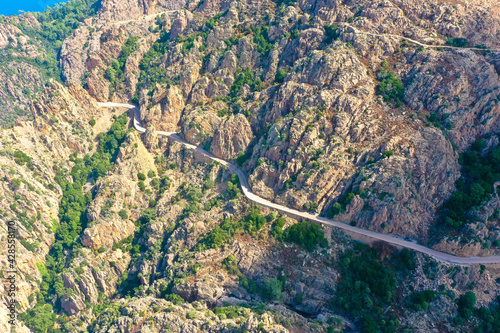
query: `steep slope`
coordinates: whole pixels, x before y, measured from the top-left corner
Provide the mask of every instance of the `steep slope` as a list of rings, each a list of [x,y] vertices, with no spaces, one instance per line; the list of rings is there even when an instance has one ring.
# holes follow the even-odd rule
[[[234,331],[301,332],[346,330],[441,332],[493,327],[498,314],[498,267],[456,267],[437,263],[424,256],[373,243],[369,248],[351,241],[346,235],[255,207],[239,193],[238,180],[226,168],[155,134],[155,130],[178,132],[184,139],[242,167],[255,193],[282,205],[327,215],[367,229],[408,237],[434,248],[465,256],[497,254],[500,241],[496,168],[492,162],[498,145],[498,9],[492,2],[350,1],[217,1],[101,1],[98,7],[85,0],[86,14],[61,23],[69,30],[47,47],[36,22],[48,25],[47,19],[28,15],[7,19],[0,25],[0,44],[13,60],[2,71],[22,70],[27,75],[10,78],[1,106],[27,108],[26,89],[41,92],[31,106],[33,120],[18,120],[12,129],[2,129],[2,216],[19,221],[20,284],[19,296],[22,330],[44,331],[55,327],[66,332],[149,331]],[[130,131],[126,110],[97,109],[97,101],[138,103],[146,134]],[[466,211],[449,211],[450,203],[470,187],[476,189],[477,204]],[[36,56],[47,57],[44,67],[62,74],[66,87],[52,81],[41,91],[47,75],[41,72]],[[47,50],[59,50],[59,67],[51,65]],[[32,30],[17,21],[32,22]],[[470,184],[479,177],[485,182]]]
[[[369,2],[350,5],[333,2],[298,2],[292,7],[270,1],[231,3],[201,2],[194,10],[171,10],[148,15],[139,20],[114,22],[91,33],[83,26],[64,45],[81,45],[84,40],[92,41],[92,51],[70,52],[81,56],[74,64],[63,62],[64,70],[78,75],[71,80],[79,81],[85,71],[88,90],[100,100],[124,101],[130,98],[140,104],[143,122],[159,130],[180,131],[188,141],[207,147],[219,157],[240,159],[249,174],[253,189],[259,195],[294,208],[307,209],[331,215],[370,229],[412,237],[426,243],[440,208],[454,190],[460,171],[457,152],[462,153],[477,139],[494,132],[498,126],[496,91],[499,85],[495,53],[456,49],[426,49],[396,37],[404,36],[426,44],[444,44],[448,39],[455,44],[463,37],[472,47],[480,43],[492,48],[498,47],[487,31],[478,28],[473,17],[483,17],[485,8],[480,6],[467,10],[461,5],[420,5],[415,2]],[[404,92],[391,88],[402,80]],[[111,52],[115,55],[106,59],[103,55]],[[455,30],[459,20],[466,22]]]

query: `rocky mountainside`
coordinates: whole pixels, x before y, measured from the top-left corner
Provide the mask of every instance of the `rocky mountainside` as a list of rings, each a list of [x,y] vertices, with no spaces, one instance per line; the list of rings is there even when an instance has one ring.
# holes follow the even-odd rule
[[[294,219],[248,202],[239,189],[239,179],[226,168],[164,137],[158,137],[154,131],[178,132],[187,141],[242,167],[255,194],[288,207],[313,212],[375,231],[405,237],[439,250],[467,257],[500,254],[500,202],[497,194],[499,151],[499,7],[495,1],[343,1],[329,0],[153,1],[79,0],[41,13],[0,18],[0,52],[6,56],[0,74],[6,84],[0,91],[1,116],[10,127],[0,130],[0,205],[2,221],[16,220],[18,228],[18,330],[24,332],[242,332],[385,331],[453,332],[461,329],[493,332],[500,319],[499,292],[500,266],[457,267],[377,243],[362,246],[341,232]],[[98,108],[98,101],[138,104],[146,133],[134,132],[125,110]],[[7,303],[2,303],[0,330],[9,330]],[[7,226],[0,228],[0,239],[7,239]],[[2,254],[7,252],[7,242],[2,242]]]

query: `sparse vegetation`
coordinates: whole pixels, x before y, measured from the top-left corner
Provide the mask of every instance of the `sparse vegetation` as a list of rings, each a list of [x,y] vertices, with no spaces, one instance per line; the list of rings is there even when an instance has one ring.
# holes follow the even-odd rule
[[[122,47],[121,55],[118,59],[114,59],[111,64],[106,70],[104,77],[110,81],[110,95],[112,96],[117,87],[119,82],[123,79],[125,72],[125,68],[126,62],[129,56],[139,47],[137,42],[139,38],[138,36],[133,36],[135,37],[130,37],[127,41]]]

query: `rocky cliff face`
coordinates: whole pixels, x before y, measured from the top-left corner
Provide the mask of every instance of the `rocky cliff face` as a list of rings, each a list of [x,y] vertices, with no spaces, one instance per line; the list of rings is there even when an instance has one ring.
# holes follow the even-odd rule
[[[480,93],[461,85],[460,81],[432,79],[439,92],[419,76],[430,72],[429,64],[436,68],[448,57],[454,61],[450,66],[461,72],[463,68],[482,68],[467,62],[482,62],[490,69],[482,74],[494,91],[496,73],[483,57],[466,50],[472,56],[462,63],[453,56],[457,51],[446,52],[431,50],[422,53],[412,46],[396,51],[401,41],[391,37],[368,36],[354,31],[402,35],[402,31],[415,31],[409,37],[425,42],[433,36],[397,7],[387,3],[366,5],[356,12],[357,18],[340,32],[341,40],[327,44],[323,26],[350,17],[354,9],[346,5],[300,3],[275,16],[267,17],[267,42],[275,48],[263,55],[253,36],[243,32],[235,42],[229,42],[236,26],[253,26],[254,19],[243,14],[241,5],[231,4],[213,29],[209,30],[192,17],[212,12],[202,4],[195,13],[180,12],[166,19],[172,23],[169,52],[155,65],[176,81],[150,86],[150,90],[144,89],[139,79],[141,116],[146,124],[153,124],[159,130],[176,131],[179,125],[186,139],[195,144],[210,144],[210,151],[220,157],[233,158],[241,151],[249,157],[246,165],[255,193],[296,208],[301,208],[311,202],[318,202],[318,211],[326,213],[338,198],[351,190],[353,185],[362,191],[369,185],[372,198],[356,198],[357,205],[349,208],[343,218],[377,230],[426,239],[426,231],[434,220],[436,211],[453,190],[459,167],[449,139],[462,150],[481,133],[470,129],[470,118],[474,113],[462,108],[458,115],[446,110],[454,127],[444,136],[424,128],[426,112],[446,112],[438,106],[445,102],[433,99],[435,95],[449,96],[451,91],[467,91],[467,98],[461,98],[461,105],[468,104],[467,99],[477,101]],[[389,61],[394,70],[409,83],[405,99],[409,105],[399,109],[377,102],[375,73],[383,60]],[[95,89],[92,82],[106,82],[98,65],[92,72],[98,77],[88,82],[90,91],[102,100],[106,94],[106,88]],[[374,179],[368,183],[356,176],[372,158],[376,162],[369,172]],[[253,79],[239,84],[245,75],[237,73],[249,68],[254,72]],[[381,155],[389,150],[395,153],[391,161],[380,159]],[[219,116],[238,111],[246,113],[224,120]],[[278,69],[285,74],[280,85],[274,84]],[[495,126],[495,117],[490,118],[482,133]],[[268,10],[256,9],[258,18],[269,14]],[[431,97],[434,108],[420,103],[429,103],[421,94]],[[491,103],[485,95],[482,104],[482,110]],[[125,89],[130,97],[136,87],[130,86]],[[190,44],[182,40],[190,35],[195,37]],[[139,40],[150,46],[149,35]],[[225,99],[228,95],[240,97],[229,102]],[[397,183],[387,183],[398,173]],[[379,200],[385,193],[393,200]],[[408,6],[409,10],[419,11],[423,8]],[[345,42],[350,42],[354,49],[345,48]],[[298,34],[292,38],[286,35],[291,31]],[[413,175],[422,175],[420,179],[426,179],[424,184]],[[432,59],[423,67],[422,59]],[[122,25],[118,29],[106,28],[115,31],[124,31]],[[453,71],[446,71],[448,77],[454,76]],[[75,67],[70,65],[67,71],[74,72]],[[197,34],[200,28],[207,37]],[[471,82],[464,75],[463,82]],[[411,114],[423,114],[416,118]]]
[[[14,128],[2,130],[0,144],[2,164],[2,179],[0,183],[2,194],[0,205],[2,217],[1,239],[7,239],[7,221],[15,221],[18,234],[17,251],[17,267],[19,271],[17,283],[18,290],[16,297],[22,312],[35,305],[33,295],[38,291],[41,278],[39,267],[43,267],[48,253],[54,241],[54,232],[59,224],[59,203],[63,192],[55,180],[56,172],[59,168],[71,168],[70,155],[75,153],[84,154],[91,152],[97,135],[85,119],[95,119],[101,129],[107,129],[111,124],[112,113],[108,110],[98,110],[96,102],[81,87],[71,86],[66,88],[52,81],[45,89],[43,97],[33,104],[31,111],[35,120],[30,122],[18,121]],[[5,304],[1,304],[2,320],[0,324],[3,330],[8,330]],[[1,252],[6,254],[8,242],[3,242]],[[2,264],[5,268],[7,257],[2,256]],[[0,292],[6,293],[4,284]]]
[[[433,239],[439,210],[455,190],[455,183],[462,173],[458,157],[478,139],[484,139],[484,154],[498,145],[499,114],[498,5],[482,1],[423,3],[419,1],[243,1],[105,1],[95,17],[86,19],[62,45],[59,59],[66,86],[52,81],[46,84],[38,67],[18,59],[42,57],[35,40],[21,32],[14,22],[0,24],[0,48],[16,60],[0,71],[6,89],[0,91],[1,107],[31,105],[32,120],[18,119],[14,127],[0,131],[1,216],[19,220],[19,301],[22,312],[33,308],[38,300],[29,296],[38,290],[42,269],[58,229],[62,190],[56,182],[58,169],[71,170],[77,157],[89,159],[121,110],[98,109],[97,101],[137,102],[146,133],[125,132],[123,141],[105,143],[118,149],[111,165],[97,180],[90,176],[82,187],[88,201],[76,242],[64,250],[69,259],[57,273],[57,293],[52,295],[59,326],[68,332],[163,331],[166,327],[175,332],[219,331],[312,332],[365,327],[358,321],[350,322],[348,313],[333,306],[343,280],[342,267],[349,264],[349,254],[358,248],[344,235],[325,228],[329,248],[308,251],[283,241],[282,231],[298,222],[282,215],[281,227],[274,212],[266,209],[257,210],[237,191],[237,181],[226,168],[158,135],[154,131],[178,132],[186,140],[208,150],[217,157],[241,164],[255,193],[288,207],[329,215],[360,227],[411,238],[425,244]],[[421,331],[453,331],[457,307],[454,297],[469,288],[477,292],[479,305],[488,305],[497,294],[499,273],[495,267],[454,268],[417,255],[413,271],[396,273],[394,304],[385,313],[398,314],[399,328],[423,327]],[[489,201],[470,214],[476,219],[459,234],[439,240],[434,248],[466,257],[498,253],[498,247],[482,245],[499,243],[498,220],[499,202],[496,191]],[[415,291],[442,291],[423,316],[405,307]],[[394,249],[374,244],[380,254],[376,259],[393,266]],[[484,46],[490,50],[431,47],[447,43],[465,43]],[[264,289],[273,283],[280,293],[271,296],[254,288]],[[28,14],[18,19],[35,27],[38,20]],[[25,89],[41,92],[33,102]]]
[[[14,24],[19,23],[35,27],[39,25],[35,18],[28,14],[24,19],[17,19],[12,24],[4,23],[0,23],[0,49],[2,53],[2,65],[0,71],[0,79],[3,83],[3,87],[0,90],[0,126],[11,126],[17,118],[29,116],[29,105],[32,97],[43,90],[44,81],[42,71],[33,62],[36,58],[41,62],[44,58],[40,43],[26,35]],[[30,59],[31,63],[27,62],[26,59]]]

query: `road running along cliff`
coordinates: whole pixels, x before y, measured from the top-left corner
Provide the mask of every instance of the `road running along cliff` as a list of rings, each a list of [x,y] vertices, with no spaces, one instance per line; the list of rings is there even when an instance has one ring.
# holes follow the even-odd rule
[[[262,206],[274,209],[278,211],[315,222],[334,227],[359,235],[391,244],[396,246],[405,248],[429,255],[438,261],[453,264],[466,266],[476,264],[500,264],[500,256],[476,257],[462,257],[442,252],[405,240],[398,236],[383,234],[349,225],[343,222],[332,220],[318,215],[296,210],[288,207],[277,204],[260,197],[253,193],[245,175],[237,166],[224,160],[218,158],[201,148],[191,144],[180,137],[177,133],[171,132],[156,131],[157,135],[162,136],[166,136],[203,155],[226,166],[239,177],[241,187],[244,195],[251,201]],[[133,110],[134,114],[133,124],[136,130],[140,132],[145,132],[146,130],[142,125],[140,118],[140,112],[139,108],[132,104],[112,103],[98,103],[100,107],[110,107],[125,108]]]

